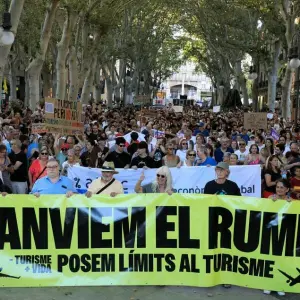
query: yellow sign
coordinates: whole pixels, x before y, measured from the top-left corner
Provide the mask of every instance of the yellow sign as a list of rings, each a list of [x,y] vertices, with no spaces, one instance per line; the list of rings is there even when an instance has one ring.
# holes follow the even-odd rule
[[[82,109],[82,104],[78,101],[72,101],[56,99],[46,98],[45,101],[45,123],[49,132],[57,132],[65,134],[83,134]]]
[[[231,284],[253,288],[300,293],[300,202],[273,201],[266,199],[224,196],[166,194],[153,194],[151,195],[124,195],[114,198],[98,195],[89,199],[79,194],[68,199],[63,195],[46,195],[39,198],[29,195],[12,195],[2,198],[0,202],[0,214],[1,286],[6,287],[101,285],[179,285],[207,287],[223,284]]]

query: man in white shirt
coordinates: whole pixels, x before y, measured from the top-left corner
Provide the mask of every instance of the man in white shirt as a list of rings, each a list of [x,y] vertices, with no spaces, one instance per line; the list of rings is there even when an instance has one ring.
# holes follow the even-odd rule
[[[246,157],[249,153],[249,152],[246,148],[246,142],[245,140],[241,140],[239,143],[239,150],[236,150],[235,153],[238,157],[238,162],[241,164],[243,164],[246,158]]]

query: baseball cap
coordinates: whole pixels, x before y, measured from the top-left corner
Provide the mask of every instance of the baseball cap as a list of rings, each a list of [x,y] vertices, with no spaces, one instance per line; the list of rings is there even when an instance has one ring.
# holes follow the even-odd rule
[[[229,170],[229,164],[224,162],[221,162],[217,164],[216,168],[220,168],[225,170]]]

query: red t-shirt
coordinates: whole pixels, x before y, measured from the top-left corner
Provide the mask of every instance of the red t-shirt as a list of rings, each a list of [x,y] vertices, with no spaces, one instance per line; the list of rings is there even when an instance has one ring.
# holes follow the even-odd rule
[[[292,188],[296,187],[300,187],[300,179],[295,179],[297,178],[293,177],[290,179],[290,183]],[[291,194],[291,195],[293,199],[297,199],[296,194],[299,193],[300,193],[300,191],[298,191],[296,192]]]
[[[42,167],[39,159],[37,159],[33,161],[29,169],[30,174],[31,172],[32,178],[32,183],[34,184],[37,179],[38,175],[39,176],[38,180],[39,179],[46,176],[47,174],[46,168]],[[41,173],[42,171],[42,175]]]

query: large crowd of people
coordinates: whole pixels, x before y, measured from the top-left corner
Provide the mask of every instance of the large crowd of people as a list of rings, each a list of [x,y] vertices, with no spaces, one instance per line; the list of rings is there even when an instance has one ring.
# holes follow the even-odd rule
[[[263,129],[244,128],[244,110],[238,109],[225,112],[214,113],[209,110],[203,110],[198,106],[192,106],[184,107],[183,113],[175,113],[171,103],[163,108],[139,108],[132,106],[120,108],[107,109],[103,104],[84,106],[84,133],[74,136],[70,135],[64,136],[58,133],[47,133],[33,134],[31,128],[33,123],[43,122],[43,109],[39,107],[33,112],[29,109],[19,112],[3,112],[0,119],[2,127],[2,136],[0,148],[0,164],[2,187],[4,193],[24,194],[34,191],[37,183],[41,186],[43,178],[49,176],[49,159],[57,159],[60,174],[66,176],[70,167],[77,166],[92,168],[102,168],[105,162],[112,162],[115,168],[133,169],[162,168],[160,167],[176,168],[196,166],[217,166],[221,161],[231,166],[261,165],[262,175],[262,197],[268,198],[276,196],[277,182],[282,179],[288,182],[289,195],[290,199],[300,199],[300,156],[299,152],[300,128],[299,123],[289,122],[280,117],[279,109],[268,114],[268,127]]]
[[[42,123],[44,118],[43,108],[38,107],[34,112],[28,109],[18,112],[6,111],[1,114],[0,121],[2,128],[0,151],[0,191],[4,197],[7,193],[20,194],[30,193],[38,197],[43,194],[65,194],[69,197],[76,193],[73,182],[67,177],[69,169],[75,166],[90,168],[99,168],[100,177],[91,183],[86,194],[87,198],[97,194],[106,194],[112,197],[124,193],[122,184],[113,177],[119,172],[115,169],[156,169],[156,177],[153,182],[144,185],[145,176],[144,171],[135,186],[135,193],[166,193],[170,195],[174,192],[170,168],[180,168],[200,166],[205,167],[215,167],[216,179],[208,182],[204,189],[204,194],[233,195],[241,195],[238,185],[230,180],[230,166],[261,165],[261,173],[262,197],[277,200],[300,200],[300,155],[299,151],[300,131],[300,122],[290,122],[281,118],[279,109],[268,113],[267,128],[256,129],[244,127],[244,113],[247,109],[236,109],[225,112],[214,113],[210,110],[204,110],[197,105],[184,107],[183,113],[175,113],[172,104],[158,108],[140,108],[132,106],[108,109],[102,104],[85,106],[83,118],[84,132],[76,135],[65,135],[47,132],[36,134],[32,133],[32,124]]]

